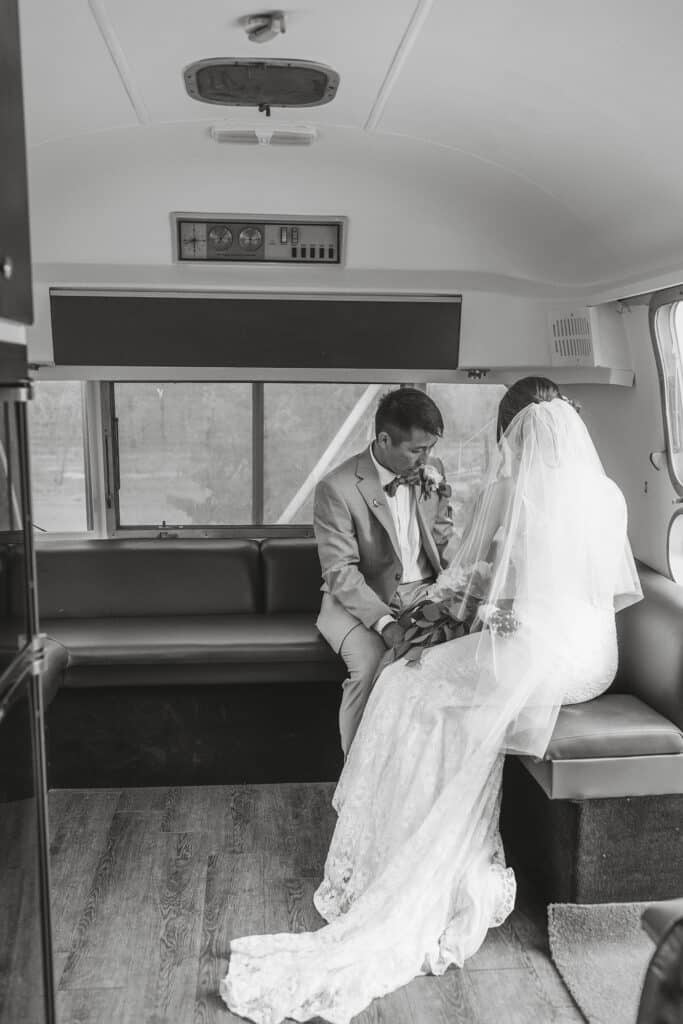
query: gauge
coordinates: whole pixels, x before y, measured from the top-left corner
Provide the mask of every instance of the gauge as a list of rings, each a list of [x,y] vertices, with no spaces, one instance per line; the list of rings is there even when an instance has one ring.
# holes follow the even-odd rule
[[[252,227],[246,227],[240,232],[239,239],[239,243],[240,247],[246,250],[255,250],[261,246],[263,238],[263,234],[259,228],[251,226]]]
[[[181,221],[180,242],[180,257],[183,259],[205,259],[207,254],[206,225],[200,222],[195,222]]]
[[[226,226],[216,226],[211,229],[208,234],[209,240],[218,248],[227,248],[232,244],[233,238],[232,231]]]

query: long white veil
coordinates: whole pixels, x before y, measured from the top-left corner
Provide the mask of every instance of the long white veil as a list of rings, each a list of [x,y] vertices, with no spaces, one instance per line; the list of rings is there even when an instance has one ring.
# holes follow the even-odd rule
[[[598,670],[606,686],[610,680],[615,610],[642,596],[626,534],[626,509],[621,492],[605,474],[583,423],[570,405],[559,399],[525,408],[512,422],[502,443],[508,457],[491,473],[451,567],[441,574],[429,597],[468,604],[483,580],[487,591],[478,633],[432,648],[418,668],[399,660],[387,667],[373,690],[333,799],[339,815],[316,905],[330,923],[319,931],[244,937],[231,942],[230,972],[221,983],[221,994],[232,1010],[262,1024],[321,1017],[335,1024],[347,1024],[370,1002],[427,971],[442,974],[450,963],[462,964],[481,944],[488,928],[503,921],[514,903],[514,879],[503,864],[497,829],[504,750],[542,755],[564,696]]]
[[[606,475],[589,434],[578,413],[567,400],[558,399],[528,405],[515,416],[500,441],[500,462],[492,467],[473,512],[471,522],[452,561],[430,592],[431,599],[447,598],[451,593],[486,597],[479,614],[479,626],[483,626],[477,650],[478,680],[472,702],[470,745],[502,747],[510,752],[542,756],[548,743],[570,677],[590,672],[591,642],[597,620],[643,598],[626,530],[626,505],[620,490]]]

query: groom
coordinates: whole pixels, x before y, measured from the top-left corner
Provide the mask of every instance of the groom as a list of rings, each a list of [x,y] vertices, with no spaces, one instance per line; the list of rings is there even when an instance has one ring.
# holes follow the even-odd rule
[[[446,497],[434,492],[422,499],[420,486],[410,482],[421,465],[430,464],[443,476],[443,467],[439,459],[430,458],[430,452],[443,432],[443,419],[437,405],[421,390],[403,387],[383,395],[375,416],[375,438],[369,448],[343,462],[318,483],[315,494],[314,526],[323,578],[323,600],[316,626],[330,645],[345,661],[349,677],[344,681],[339,717],[342,750],[347,756],[368,699],[375,671],[384,651],[400,642],[404,633],[397,620],[403,609],[419,598],[445,564],[441,555],[452,533],[452,513]]]

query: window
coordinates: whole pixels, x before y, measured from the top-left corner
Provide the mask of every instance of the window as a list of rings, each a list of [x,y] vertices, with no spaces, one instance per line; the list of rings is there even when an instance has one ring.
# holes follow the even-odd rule
[[[278,383],[264,385],[264,522],[275,524],[312,523],[314,487],[318,480],[347,457],[367,446],[374,435],[374,415],[380,396],[393,385],[377,384],[305,384]]]
[[[651,307],[651,321],[654,327],[654,337],[663,398],[669,467],[674,482],[678,490],[683,492],[683,301],[670,301],[668,292],[655,298]],[[681,293],[680,288],[675,291]]]
[[[683,288],[678,287],[655,293],[650,304],[650,324],[659,374],[664,418],[668,466],[673,484],[679,495],[683,495]],[[668,555],[670,571],[674,580],[683,583],[683,516],[679,509],[671,519],[668,534]]]
[[[83,386],[80,382],[40,381],[35,384],[33,398],[29,405],[29,424],[33,520],[38,532],[82,532],[88,528],[88,497],[86,487],[86,468],[83,402]]]
[[[447,383],[449,384],[429,384],[427,390],[441,410],[444,420],[444,434],[434,452],[442,459],[448,481],[452,488],[455,532],[460,536],[468,519],[470,509],[497,445],[496,428],[498,404],[507,389],[501,385]]]
[[[116,420],[118,483],[118,525],[125,527],[163,526],[211,526],[248,524],[252,521],[252,430],[251,385],[240,383],[118,383],[114,385],[114,408]]]
[[[376,406],[381,395],[397,384],[378,383],[206,382],[123,382],[81,385],[77,382],[39,381],[30,407],[34,518],[39,528],[49,532],[86,532],[96,524],[97,535],[182,529],[186,532],[311,533],[314,489],[318,480],[347,457],[363,449],[373,437]],[[469,505],[487,469],[495,442],[495,418],[503,386],[441,383],[423,385],[442,410],[446,429],[434,452],[444,461],[453,490],[456,531],[464,527]]]
[[[669,565],[672,578],[677,582],[683,584],[683,511],[678,511],[673,518],[669,527],[668,544],[668,551]]]

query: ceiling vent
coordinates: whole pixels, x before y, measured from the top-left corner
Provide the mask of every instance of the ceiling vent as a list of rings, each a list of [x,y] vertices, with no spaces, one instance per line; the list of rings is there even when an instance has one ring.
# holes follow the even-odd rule
[[[292,146],[311,145],[317,138],[317,130],[311,125],[288,125],[282,124],[276,127],[266,122],[262,122],[257,125],[215,125],[210,128],[210,135],[216,142],[253,145],[288,145]]]
[[[214,104],[255,107],[268,114],[270,107],[304,107],[321,105],[330,102],[336,94],[340,76],[329,67],[314,62],[285,60],[211,59],[195,62],[184,70],[184,80],[188,95],[199,101]]]

